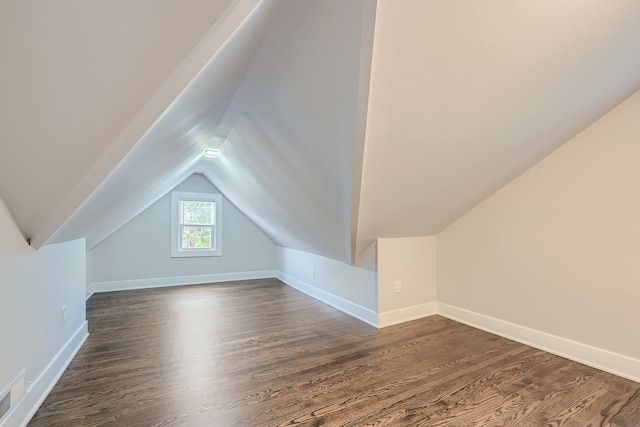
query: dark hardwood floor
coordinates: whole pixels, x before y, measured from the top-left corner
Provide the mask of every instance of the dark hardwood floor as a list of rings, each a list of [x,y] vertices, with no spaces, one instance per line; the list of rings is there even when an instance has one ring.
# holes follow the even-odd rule
[[[321,426],[640,426],[640,384],[435,316],[384,329],[379,331],[272,279],[242,282],[96,294],[88,302],[90,337],[28,426],[39,426]]]

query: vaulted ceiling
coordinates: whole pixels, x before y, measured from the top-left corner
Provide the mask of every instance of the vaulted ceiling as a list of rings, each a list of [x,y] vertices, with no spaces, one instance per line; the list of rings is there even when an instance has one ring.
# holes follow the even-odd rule
[[[0,129],[0,195],[8,206],[25,237],[31,237],[38,246],[46,240],[112,170],[184,86],[162,94],[162,89],[176,68],[190,53],[212,26],[220,26],[234,1],[188,0],[181,2],[151,0],[92,2],[67,0],[52,2],[8,0],[0,3],[0,49],[2,64],[0,68],[0,115],[2,122]]]
[[[634,0],[459,1],[435,0],[269,0],[181,1],[41,2],[26,0],[0,3],[1,98],[0,157],[0,194],[22,231],[36,246],[85,236],[90,249],[192,173],[202,173],[277,244],[350,262],[377,237],[428,235],[439,231],[640,88],[640,4]],[[201,158],[206,147],[220,148],[221,156],[215,160]]]
[[[434,235],[636,91],[640,89],[640,2],[633,0],[538,0],[534,1],[510,0],[474,1],[418,0],[396,2],[389,0],[378,2],[361,201],[359,215],[358,244],[360,250],[377,236]]]

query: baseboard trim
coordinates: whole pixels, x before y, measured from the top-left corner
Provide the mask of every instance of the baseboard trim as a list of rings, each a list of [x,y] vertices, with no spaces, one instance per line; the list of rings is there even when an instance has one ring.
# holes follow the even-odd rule
[[[487,332],[542,350],[595,368],[633,381],[640,382],[640,360],[543,332],[464,309],[442,303],[437,303],[437,314],[450,319]]]
[[[437,313],[437,306],[435,302],[425,303],[400,309],[383,312],[378,314],[378,327],[382,328],[395,325],[414,320],[434,315]]]
[[[260,271],[240,272],[197,275],[143,279],[117,281],[95,282],[88,286],[88,290],[91,289],[91,294],[96,293],[129,290],[156,288],[174,286],[201,284],[222,282],[244,280],[271,278],[276,277],[276,270],[262,270]]]
[[[8,414],[2,425],[26,426],[29,422],[69,365],[88,337],[88,324],[86,320],[76,332],[72,335],[40,374],[27,389],[24,396]]]
[[[94,284],[92,283],[90,284],[88,284],[86,290],[86,299],[84,300],[87,300],[95,293],[94,288]]]
[[[315,287],[290,275],[274,270],[187,276],[164,278],[91,283],[87,288],[88,299],[93,293],[138,289],[256,279],[276,277],[286,284],[353,317],[377,328],[382,328],[437,314],[450,319],[559,356],[635,381],[640,383],[640,360],[519,325],[489,316],[439,302],[421,304],[401,309],[378,313],[326,291]]]
[[[277,272],[277,278],[286,284],[310,296],[335,308],[349,315],[375,327],[378,328],[378,315],[373,311],[354,303],[328,292],[310,285],[294,277],[281,272]]]

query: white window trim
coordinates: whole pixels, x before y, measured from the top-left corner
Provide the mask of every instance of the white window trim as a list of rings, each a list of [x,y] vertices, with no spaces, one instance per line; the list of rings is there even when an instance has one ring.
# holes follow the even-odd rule
[[[222,256],[222,194],[172,191],[171,194],[171,258],[186,257],[203,257]],[[182,249],[180,244],[181,240],[179,222],[179,202],[182,200],[213,202],[215,203],[215,213],[216,217],[215,232],[215,249]]]

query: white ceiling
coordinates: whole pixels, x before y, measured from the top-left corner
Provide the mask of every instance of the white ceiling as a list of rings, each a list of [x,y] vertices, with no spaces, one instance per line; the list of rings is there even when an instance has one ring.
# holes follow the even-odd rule
[[[283,0],[262,2],[250,13],[234,33],[120,163],[114,171],[46,243],[52,243],[84,236],[90,249],[194,172],[205,175],[277,244],[349,261],[351,257],[351,213],[354,138],[364,138],[364,121],[357,116],[366,112],[367,85],[360,87],[362,42],[370,53],[373,36],[374,2],[333,0],[313,1]],[[206,147],[220,147],[223,156],[215,160],[203,159],[202,154]],[[367,80],[370,63],[365,63]]]
[[[277,244],[349,262],[377,237],[433,235],[640,88],[640,4],[634,0],[451,1],[439,0],[378,0],[337,0],[140,1],[136,2],[19,2],[0,4],[0,53],[11,60],[2,69],[0,107],[4,123],[0,130],[0,194],[25,235],[33,238],[36,245],[86,236],[90,249],[193,172],[204,174]],[[222,157],[206,161],[200,156],[206,146],[221,146]]]
[[[610,1],[606,0],[472,1],[379,0],[378,4],[357,244],[360,252],[375,238],[435,234],[640,88],[640,2],[633,0]]]
[[[150,127],[111,173],[70,217],[47,239],[46,243],[60,242],[86,236],[88,249],[92,248],[197,170],[205,148],[218,145],[227,136],[220,126],[230,102],[266,30],[272,7],[257,2],[247,2],[226,15],[223,21],[209,30],[199,45],[180,66],[167,83],[165,87],[184,89]]]
[[[0,1],[0,53],[2,60],[0,71],[0,115],[2,122],[0,129],[0,194],[10,209],[24,235],[41,242],[73,211],[128,151],[152,121],[134,131],[129,139],[121,142],[118,137],[153,97],[168,77],[230,5],[232,0],[207,0],[161,1],[153,0],[88,2],[79,0],[39,1]]]
[[[375,2],[334,0],[312,1],[287,0],[280,2],[265,38],[236,93],[227,115],[227,124],[232,130],[222,147],[222,158],[201,171],[277,244],[347,261],[351,260],[351,228],[353,187],[359,188],[361,172],[357,167],[355,182],[353,176],[355,158],[361,157],[364,132],[365,120],[359,120],[359,114],[366,112],[368,87],[360,88],[361,67],[365,69],[367,83],[371,62],[361,61],[360,51],[371,51]]]

